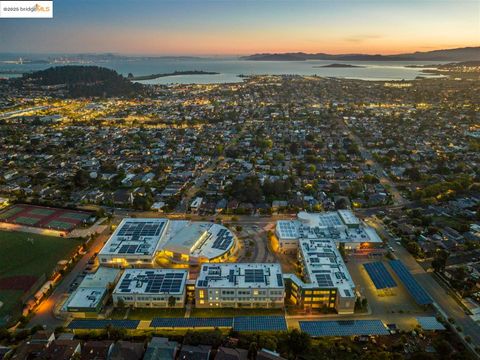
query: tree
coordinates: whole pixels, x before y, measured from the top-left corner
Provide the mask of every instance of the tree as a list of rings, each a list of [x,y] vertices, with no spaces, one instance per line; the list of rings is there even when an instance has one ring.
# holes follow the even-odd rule
[[[258,346],[257,348],[257,343],[253,342],[251,342],[249,347],[247,355],[247,359],[250,360],[255,360],[257,356]]]
[[[446,264],[449,254],[447,251],[440,249],[438,250],[437,250],[432,261],[431,265],[435,272],[443,272],[445,268]]]
[[[80,169],[75,173],[73,180],[74,184],[79,187],[84,187],[88,185],[89,179],[89,175],[86,170]]]
[[[286,343],[287,347],[288,345],[289,353],[296,359],[302,354],[308,352],[311,347],[311,339],[309,335],[296,329],[289,332]]]
[[[123,298],[119,298],[117,302],[117,307],[120,311],[121,310],[125,309],[125,302]]]
[[[414,241],[410,241],[409,243],[408,241],[406,248],[410,253],[416,257],[418,257],[421,255],[422,251],[418,243]]]

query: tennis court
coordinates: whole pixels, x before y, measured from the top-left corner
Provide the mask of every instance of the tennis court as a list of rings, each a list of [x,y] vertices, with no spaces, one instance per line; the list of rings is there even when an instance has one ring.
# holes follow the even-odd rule
[[[81,224],[86,222],[93,215],[89,212],[66,209],[55,208],[26,204],[16,204],[0,212],[0,222],[12,224],[64,231],[70,231],[77,227]]]
[[[17,223],[27,225],[33,225],[37,223],[40,219],[36,218],[29,217],[25,216],[20,216],[15,219],[16,224]]]
[[[81,220],[85,220],[87,217],[88,219],[88,214],[82,213],[75,213],[69,212],[64,214],[63,214],[58,218],[66,219]]]
[[[65,230],[68,230],[72,228],[72,223],[55,220],[54,220],[50,222],[49,222],[47,226],[49,228]]]
[[[1,213],[0,214],[0,219],[6,219],[13,216],[23,210],[21,209],[23,208],[18,208],[14,207],[16,208],[11,208]]]
[[[30,210],[29,213],[35,215],[45,216],[49,216],[55,213],[55,210],[46,209],[42,208],[37,208]]]

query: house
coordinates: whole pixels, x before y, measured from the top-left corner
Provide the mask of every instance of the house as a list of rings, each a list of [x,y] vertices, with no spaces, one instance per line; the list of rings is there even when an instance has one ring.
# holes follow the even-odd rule
[[[272,211],[277,211],[281,208],[284,208],[288,206],[288,202],[286,201],[280,200],[276,200],[272,202]]]
[[[114,204],[118,205],[129,204],[133,204],[133,195],[131,191],[126,189],[117,189],[113,194],[113,200]]]
[[[227,199],[223,198],[224,199],[219,200],[216,205],[215,207],[215,211],[217,214],[223,212],[226,208],[228,203]]]
[[[183,345],[180,352],[178,359],[183,360],[209,360],[210,352],[212,347],[205,345],[194,346],[188,345]]]
[[[219,348],[214,359],[217,360],[248,360],[248,351],[244,349],[239,349],[223,347],[219,347]]]
[[[148,344],[143,360],[154,360],[158,359],[167,360],[174,360],[176,356],[178,349],[178,343],[174,341],[169,341],[168,338],[158,337],[153,337],[151,341]]]
[[[144,352],[144,343],[139,343],[127,341],[117,341],[113,346],[108,360],[142,360]]]
[[[55,335],[53,332],[44,330],[46,331],[40,330],[42,331],[37,331],[31,338],[29,342],[33,344],[37,343],[38,344],[46,344],[47,346],[51,344],[55,339]]]
[[[203,200],[203,198],[201,197],[196,197],[192,202],[190,206],[191,211],[194,212],[198,212],[202,204]]]
[[[163,209],[165,205],[165,202],[159,201],[158,202],[154,202],[151,207],[151,210],[159,212],[163,212]]]
[[[36,358],[40,357],[39,356],[44,350],[47,346],[45,343],[31,343],[28,341],[19,345],[15,351],[14,355],[10,358],[13,360],[26,360]]]
[[[44,349],[39,358],[57,360],[65,360],[76,359],[79,354],[80,356],[81,346],[79,340],[54,340],[51,345]]]
[[[286,359],[282,357],[277,353],[276,352],[265,349],[263,349],[257,353],[256,360],[286,360]]]
[[[83,344],[80,359],[83,360],[107,360],[110,354],[113,347],[114,341],[88,341]]]

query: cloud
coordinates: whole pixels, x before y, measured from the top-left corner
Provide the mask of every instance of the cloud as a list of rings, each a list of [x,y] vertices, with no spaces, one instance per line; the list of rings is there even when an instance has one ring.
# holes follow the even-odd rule
[[[347,37],[342,40],[352,43],[360,43],[369,40],[373,40],[382,38],[382,36],[381,35],[369,34],[359,34],[361,35],[356,35]]]

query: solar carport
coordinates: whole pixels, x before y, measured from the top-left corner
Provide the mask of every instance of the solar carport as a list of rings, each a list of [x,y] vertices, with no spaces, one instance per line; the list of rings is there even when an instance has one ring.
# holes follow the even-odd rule
[[[390,334],[386,326],[379,320],[339,320],[337,321],[301,321],[299,322],[301,330],[313,337],[345,336],[374,335],[388,335]]]

